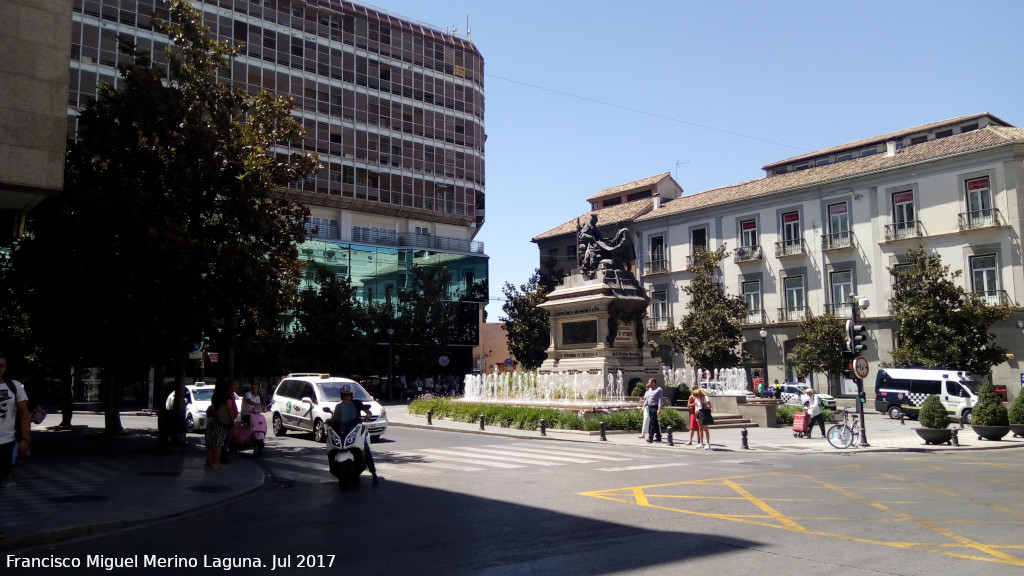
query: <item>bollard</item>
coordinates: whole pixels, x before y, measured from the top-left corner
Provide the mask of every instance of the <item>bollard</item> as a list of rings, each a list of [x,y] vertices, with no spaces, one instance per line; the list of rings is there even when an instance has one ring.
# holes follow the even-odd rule
[[[667,442],[669,446],[674,446],[673,439],[673,427],[671,426],[667,426]]]
[[[480,417],[480,430],[485,430],[485,415],[481,414]]]
[[[541,420],[540,418],[540,435],[542,436],[546,436],[546,419],[542,418]]]
[[[741,449],[749,449],[748,442],[748,432],[746,428],[743,428],[741,432]]]
[[[606,434],[606,425],[604,421],[600,421],[600,440],[603,441],[607,441]]]
[[[432,421],[433,411],[431,408],[427,413],[427,421],[428,425],[432,425]]]
[[[905,425],[905,421],[904,420],[905,416],[901,411],[900,417],[900,421],[901,425]]]
[[[954,428],[952,430],[952,445],[955,446],[960,446],[958,440],[958,429]]]

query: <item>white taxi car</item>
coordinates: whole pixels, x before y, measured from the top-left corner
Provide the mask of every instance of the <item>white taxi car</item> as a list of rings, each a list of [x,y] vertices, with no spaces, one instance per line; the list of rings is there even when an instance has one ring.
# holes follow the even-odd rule
[[[186,411],[186,432],[195,432],[206,428],[207,413],[215,387],[198,381],[196,385],[186,385],[183,406]],[[171,392],[166,399],[165,406],[167,410],[173,410],[174,392]]]
[[[787,383],[781,387],[781,398],[784,404],[803,407],[807,399],[805,393],[806,385],[801,386],[791,383]],[[836,401],[833,396],[815,391],[815,396],[821,399],[826,408],[834,412],[837,407]]]
[[[350,379],[338,377],[332,377],[328,374],[294,373],[283,378],[275,389],[269,409],[273,432],[277,436],[282,436],[289,430],[312,432],[314,441],[325,442],[325,422],[331,418],[335,405],[341,401],[339,391],[343,383],[350,384],[354,391],[354,399],[369,407],[372,415],[367,425],[372,440],[377,440],[386,431],[388,424],[386,410],[358,383]]]

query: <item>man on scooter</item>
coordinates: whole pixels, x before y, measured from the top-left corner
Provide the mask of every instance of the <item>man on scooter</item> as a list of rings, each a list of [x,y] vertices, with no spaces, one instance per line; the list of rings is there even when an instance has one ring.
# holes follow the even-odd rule
[[[242,420],[245,423],[249,423],[251,413],[261,413],[263,408],[259,394],[260,385],[259,381],[253,381],[250,385],[250,391],[246,392],[242,400],[242,408],[241,406]]]
[[[354,393],[350,384],[342,383],[340,389],[340,394],[341,401],[334,407],[334,414],[339,434],[343,437],[352,429],[359,420],[361,412],[365,412],[367,416],[373,416],[370,408],[358,400],[354,400]],[[369,444],[369,436],[367,435],[364,445],[364,452],[368,469],[371,473],[373,485],[377,485],[382,476],[378,478]]]

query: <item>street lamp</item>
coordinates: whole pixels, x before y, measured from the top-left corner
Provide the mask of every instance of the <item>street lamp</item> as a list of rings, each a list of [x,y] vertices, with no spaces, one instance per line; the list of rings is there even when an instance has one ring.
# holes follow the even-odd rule
[[[388,370],[388,397],[393,399],[394,395],[393,382],[393,363],[394,358],[393,353],[393,338],[394,330],[392,326],[388,326],[387,333],[389,337],[388,359],[389,363]]]
[[[759,334],[762,340],[762,351],[764,367],[762,377],[764,386],[767,391],[769,385],[768,372],[767,374],[768,367],[766,339],[768,332],[764,326],[762,326],[759,332]]]

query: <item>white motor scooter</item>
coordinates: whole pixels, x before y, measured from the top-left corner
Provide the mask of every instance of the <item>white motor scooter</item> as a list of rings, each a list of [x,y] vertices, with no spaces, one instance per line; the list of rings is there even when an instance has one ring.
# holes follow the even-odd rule
[[[347,489],[358,486],[360,476],[366,469],[366,456],[364,450],[367,441],[368,429],[361,417],[349,431],[338,430],[337,420],[331,419],[327,427],[326,448],[331,475],[337,478],[342,489]]]

